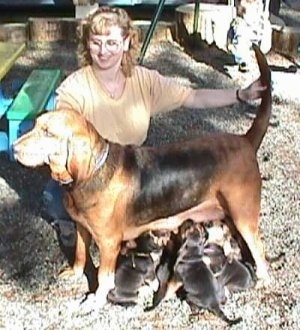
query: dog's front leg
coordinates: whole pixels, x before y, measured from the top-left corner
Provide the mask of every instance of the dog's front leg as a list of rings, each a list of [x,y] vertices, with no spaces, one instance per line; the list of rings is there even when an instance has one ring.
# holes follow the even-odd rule
[[[105,240],[98,245],[100,250],[100,264],[98,272],[98,281],[99,285],[96,294],[96,303],[98,307],[104,306],[107,301],[107,295],[110,290],[114,288],[115,284],[115,271],[117,258],[120,251],[121,241],[113,240]]]
[[[75,258],[73,266],[73,270],[75,274],[82,275],[84,271],[86,265],[92,262],[90,254],[89,249],[91,242],[91,235],[88,231],[88,230],[78,223],[77,224],[77,240],[76,245]]]
[[[91,235],[81,224],[77,223],[76,225],[77,231],[77,236],[75,252],[75,256],[73,266],[66,269],[60,274],[60,277],[65,277],[74,276],[79,277],[83,275],[84,271],[86,265],[88,265],[93,262],[92,261],[90,256],[89,249],[91,241]]]

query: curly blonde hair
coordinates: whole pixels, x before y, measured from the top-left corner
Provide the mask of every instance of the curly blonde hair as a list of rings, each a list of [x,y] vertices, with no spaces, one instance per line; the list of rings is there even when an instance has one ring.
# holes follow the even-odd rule
[[[108,28],[112,26],[117,26],[121,28],[123,37],[125,38],[130,37],[130,42],[128,51],[124,51],[121,64],[121,68],[125,76],[127,77],[131,76],[134,65],[137,63],[137,55],[139,47],[138,32],[134,27],[131,19],[128,14],[124,9],[115,7],[106,6],[102,6],[90,14],[84,19],[81,22],[78,29],[78,36],[79,40],[78,49],[78,57],[81,66],[91,65],[92,61],[89,49],[89,39],[92,34],[108,34]]]

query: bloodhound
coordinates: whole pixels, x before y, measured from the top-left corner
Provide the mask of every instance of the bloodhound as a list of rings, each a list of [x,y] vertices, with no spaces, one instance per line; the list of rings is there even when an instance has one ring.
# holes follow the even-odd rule
[[[254,47],[263,84],[267,86],[265,90],[255,119],[246,134],[240,135],[222,133],[204,135],[195,139],[158,147],[147,147],[125,146],[109,142],[102,138],[91,124],[75,111],[63,109],[41,115],[37,120],[33,129],[19,138],[13,145],[14,157],[22,164],[29,167],[34,167],[46,164],[50,167],[52,177],[66,187],[64,203],[67,210],[77,224],[77,239],[74,263],[72,269],[73,274],[82,274],[86,264],[91,261],[89,247],[92,239],[96,242],[101,254],[98,278],[99,285],[96,291],[97,302],[101,305],[105,304],[108,291],[114,287],[115,266],[122,241],[134,239],[144,232],[150,230],[176,230],[187,218],[199,222],[210,220],[230,219],[247,244],[255,261],[257,277],[265,283],[270,280],[262,242],[259,233],[259,219],[261,195],[261,179],[256,154],[268,127],[272,104],[271,89],[271,73],[265,57],[258,47]]]

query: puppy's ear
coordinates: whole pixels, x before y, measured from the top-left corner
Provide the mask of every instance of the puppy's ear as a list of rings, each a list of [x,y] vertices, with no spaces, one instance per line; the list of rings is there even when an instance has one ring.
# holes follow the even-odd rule
[[[209,237],[209,233],[206,227],[204,226],[206,225],[201,224],[203,232],[203,234],[205,242],[207,241]]]

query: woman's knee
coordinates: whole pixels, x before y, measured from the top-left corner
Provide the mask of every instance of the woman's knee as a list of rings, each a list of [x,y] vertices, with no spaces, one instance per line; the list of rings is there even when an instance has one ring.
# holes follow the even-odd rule
[[[56,181],[52,180],[50,180],[47,184],[42,194],[42,206],[44,214],[49,217],[53,220],[59,219],[64,220],[70,220],[70,217],[65,208],[63,202],[63,189]]]

